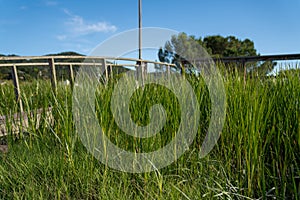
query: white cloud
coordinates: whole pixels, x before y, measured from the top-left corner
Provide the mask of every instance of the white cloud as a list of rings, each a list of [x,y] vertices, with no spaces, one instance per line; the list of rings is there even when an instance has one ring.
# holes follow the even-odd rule
[[[68,38],[67,37],[66,35],[57,35],[56,37],[57,39],[62,41]]]
[[[45,2],[46,6],[54,6],[58,5],[58,2],[49,0],[48,0],[46,1]]]
[[[29,8],[26,6],[22,6],[18,8],[21,10],[27,10]]]
[[[117,29],[117,27],[108,23],[104,21],[100,22],[93,22],[95,23],[85,21],[82,16],[74,15],[69,11],[65,9],[64,11],[69,17],[69,18],[66,23],[66,25],[70,27],[72,33],[76,35],[85,35],[93,33],[102,32],[106,33],[109,32],[115,32]]]
[[[68,16],[63,22],[65,30],[59,34],[55,35],[55,39],[59,41],[59,43],[63,49],[71,49],[74,51],[85,54],[89,53],[95,46],[92,38],[90,34],[97,33],[112,33],[116,31],[117,27],[108,23],[104,21],[88,21],[79,15],[75,15],[65,8],[63,11]]]

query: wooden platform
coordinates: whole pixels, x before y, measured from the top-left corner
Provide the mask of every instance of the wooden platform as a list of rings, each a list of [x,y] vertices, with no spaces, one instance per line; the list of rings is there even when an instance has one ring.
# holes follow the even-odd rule
[[[26,132],[30,132],[30,129],[32,129],[32,124],[36,125],[33,128],[38,129],[40,125],[42,118],[42,116],[44,116],[49,124],[53,124],[52,107],[51,107],[47,109],[38,109],[34,111],[30,111],[29,115],[27,112],[17,113],[12,116],[0,116],[0,138],[9,134],[8,127],[9,126],[10,126],[11,134],[16,134],[20,133],[20,131]]]
[[[4,154],[8,152],[8,145],[0,145],[0,153],[4,153]]]

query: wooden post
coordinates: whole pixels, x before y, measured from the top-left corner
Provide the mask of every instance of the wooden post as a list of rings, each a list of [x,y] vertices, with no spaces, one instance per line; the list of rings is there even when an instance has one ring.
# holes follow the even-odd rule
[[[69,66],[69,71],[70,81],[71,89],[73,89],[74,83],[74,76],[73,67],[71,63]]]
[[[104,58],[104,64],[105,74],[106,82],[108,82],[109,75],[108,70],[108,68],[106,64],[106,60]]]
[[[168,65],[170,64],[166,65],[166,69],[167,75],[170,75],[170,65]]]
[[[145,63],[140,60],[141,61],[137,61],[136,72],[137,79],[142,81],[142,84],[144,84],[145,76],[146,78],[147,68],[147,63]]]
[[[141,66],[142,68],[142,79],[144,85],[144,82],[147,76],[147,63],[145,62],[143,62]]]
[[[181,74],[185,79],[185,67],[183,62],[182,61],[180,65],[181,67]]]
[[[110,65],[109,67],[110,73],[109,73],[111,78],[113,78],[113,65]]]
[[[242,66],[244,69],[244,86],[246,86],[246,72],[247,74],[245,61],[246,60],[242,60]]]
[[[98,77],[99,78],[104,79],[103,76],[104,74],[103,73],[105,73],[105,80],[106,78],[105,82],[107,83],[110,75],[111,77],[112,75],[112,67],[109,63],[109,65],[106,64],[106,59],[99,59],[101,60],[97,60],[97,66],[95,62],[94,63],[94,67],[99,67],[100,69],[97,75]],[[103,71],[104,68],[104,72]]]
[[[55,67],[54,58],[52,58],[48,60],[50,68],[51,78],[52,88],[55,95],[57,94],[57,85],[56,72]]]
[[[21,97],[20,89],[19,85],[19,81],[17,72],[17,68],[16,65],[13,65],[12,70],[12,76],[14,87],[16,102],[19,103],[20,112],[22,113],[23,111],[23,107]]]

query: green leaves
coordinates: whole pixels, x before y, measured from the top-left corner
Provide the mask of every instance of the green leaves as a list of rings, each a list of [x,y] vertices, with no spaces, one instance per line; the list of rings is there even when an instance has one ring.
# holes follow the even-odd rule
[[[218,58],[230,57],[247,56],[257,56],[258,54],[256,48],[255,50],[254,42],[247,38],[243,40],[239,39],[234,36],[230,36],[224,37],[219,35],[207,36],[202,39],[201,37],[197,38],[194,36],[189,36],[185,33],[179,33],[178,35],[174,35],[170,40],[166,42],[164,47],[159,49],[158,54],[159,60],[162,62],[173,63],[177,65],[177,70],[181,72],[183,67],[193,72],[193,67],[190,63],[186,65],[186,61],[208,59],[211,57]],[[256,62],[246,63],[247,73],[251,73],[255,76],[264,76],[271,72],[275,68],[276,63],[272,62],[264,62],[260,63]],[[244,67],[236,65],[233,67],[237,68],[240,73],[244,73]],[[232,63],[226,63],[226,67],[230,70],[232,69]],[[185,62],[184,66],[181,65]]]

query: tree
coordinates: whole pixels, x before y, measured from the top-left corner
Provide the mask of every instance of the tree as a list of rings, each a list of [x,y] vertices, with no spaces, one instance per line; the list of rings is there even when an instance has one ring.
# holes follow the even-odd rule
[[[215,36],[208,36],[203,39],[203,44],[204,46],[211,55],[215,57],[224,57],[245,56],[255,56],[257,55],[256,50],[254,47],[254,45],[253,41],[249,40],[250,39],[240,40],[233,36],[223,37],[219,35]]]
[[[160,48],[158,52],[158,56],[160,61],[163,62],[171,63],[176,65],[177,66],[172,68],[174,69],[172,70],[179,71],[182,73],[198,73],[196,68],[194,67],[193,63],[190,63],[190,61],[194,61],[199,59],[200,58],[209,58],[209,55],[205,50],[199,43],[195,37],[193,36],[188,36],[188,35],[184,33],[179,33],[181,34],[172,36],[170,41],[167,41],[164,48]]]
[[[216,58],[228,57],[249,56],[258,56],[257,51],[254,46],[254,42],[248,39],[241,40],[233,36],[223,37],[219,35],[211,36],[204,37],[203,40],[201,37],[197,39],[195,36],[189,36],[185,33],[180,33],[180,34],[172,36],[171,40],[166,42],[164,47],[160,48],[158,52],[159,61],[163,62],[172,63],[176,64],[176,68],[182,72],[182,65],[177,63],[182,63],[183,58],[186,60],[193,60],[209,58],[209,56]],[[254,72],[260,75],[265,75],[272,71],[276,63],[264,62],[262,63],[252,63],[247,65],[247,72]],[[189,65],[187,69],[192,69],[193,67]],[[245,69],[239,68],[242,73]],[[206,51],[198,47],[202,46]],[[230,64],[226,64],[229,70]]]

